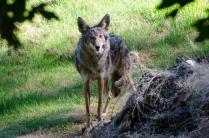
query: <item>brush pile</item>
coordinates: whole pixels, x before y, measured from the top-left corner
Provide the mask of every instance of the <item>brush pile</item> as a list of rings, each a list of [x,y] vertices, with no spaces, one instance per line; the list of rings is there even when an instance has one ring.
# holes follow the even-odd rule
[[[103,137],[107,138],[118,137],[128,138],[135,137],[139,138],[143,137],[155,137],[159,138],[176,137],[202,137],[200,138],[208,137],[209,133],[209,64],[209,60],[208,56],[203,58],[198,58],[195,60],[189,60],[179,61],[176,66],[173,67],[164,72],[160,72],[150,71],[144,73],[141,77],[137,89],[137,93],[133,94],[129,99],[124,107],[121,112],[116,115],[110,122],[101,126],[97,126],[92,130],[91,135],[93,137]]]

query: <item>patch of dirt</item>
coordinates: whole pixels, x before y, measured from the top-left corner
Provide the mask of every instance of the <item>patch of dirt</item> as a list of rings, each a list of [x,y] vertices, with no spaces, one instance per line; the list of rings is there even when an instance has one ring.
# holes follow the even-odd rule
[[[51,56],[56,57],[57,55],[57,57],[61,55],[61,52],[56,48],[49,48],[48,50],[47,48],[44,54],[46,56]]]
[[[10,56],[26,56],[28,53],[29,52],[23,49],[19,49],[15,50],[14,48],[9,48],[7,52],[7,55]]]
[[[153,54],[149,51],[138,51],[140,52],[136,51],[131,51],[130,54],[132,60],[134,64],[146,64],[150,62],[152,55]]]
[[[47,48],[44,54],[45,56],[50,57],[59,57],[60,60],[72,60],[74,57],[74,50],[70,50],[66,52],[62,53],[61,51],[56,48],[49,48],[48,50]]]
[[[65,53],[63,53],[60,55],[60,59],[63,60],[72,60],[74,58],[75,50],[72,50]]]

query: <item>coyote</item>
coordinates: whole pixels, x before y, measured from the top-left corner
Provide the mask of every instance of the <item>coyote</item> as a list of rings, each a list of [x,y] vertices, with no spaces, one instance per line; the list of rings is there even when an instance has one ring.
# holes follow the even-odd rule
[[[83,80],[83,86],[85,98],[86,108],[87,124],[87,128],[91,127],[90,116],[90,88],[89,84],[91,80],[98,80],[98,106],[97,111],[98,117],[98,121],[102,121],[104,117],[107,113],[108,108],[108,104],[111,98],[111,93],[109,90],[108,83],[111,79],[112,87],[112,91],[115,96],[119,95],[121,91],[121,87],[128,83],[135,92],[136,90],[130,73],[131,67],[131,59],[126,45],[124,41],[121,37],[108,33],[108,28],[110,24],[110,17],[107,13],[98,24],[93,26],[89,26],[81,17],[78,17],[77,22],[79,31],[82,34],[78,43],[75,52],[75,59],[77,71],[79,72]],[[102,111],[103,106],[102,103],[103,97],[103,93],[105,93],[108,95],[104,110]]]

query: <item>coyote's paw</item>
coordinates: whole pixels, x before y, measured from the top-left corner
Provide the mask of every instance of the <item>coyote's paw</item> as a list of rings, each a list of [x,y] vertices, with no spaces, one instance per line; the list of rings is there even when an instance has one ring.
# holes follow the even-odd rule
[[[107,111],[103,113],[101,114],[103,115],[101,115],[103,119],[107,116],[108,112]]]
[[[115,87],[120,88],[123,84],[123,79],[122,78],[114,82]]]

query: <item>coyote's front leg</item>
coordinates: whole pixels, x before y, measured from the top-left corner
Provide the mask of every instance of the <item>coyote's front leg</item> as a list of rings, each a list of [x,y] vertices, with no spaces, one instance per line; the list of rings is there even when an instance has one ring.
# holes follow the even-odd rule
[[[103,121],[102,114],[102,107],[103,109],[102,104],[102,99],[105,86],[105,82],[104,78],[99,78],[98,81],[98,107],[97,111],[98,117],[98,121]]]
[[[104,88],[105,86],[104,91],[107,97],[104,109],[102,115],[103,118],[107,116],[108,112],[108,107],[110,102],[112,98],[112,95],[110,90],[109,89],[108,82],[108,78],[106,78],[105,81]]]
[[[87,128],[90,128],[91,127],[90,116],[90,91],[89,84],[89,80],[85,80],[84,85],[84,89],[83,87],[84,91],[85,101],[86,106],[86,110],[87,124]]]

